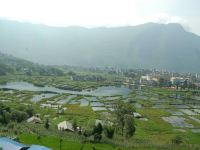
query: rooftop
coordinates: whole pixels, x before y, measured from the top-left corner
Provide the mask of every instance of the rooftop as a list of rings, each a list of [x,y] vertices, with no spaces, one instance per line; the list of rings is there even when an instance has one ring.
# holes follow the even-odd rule
[[[0,148],[2,148],[2,150],[50,150],[52,149],[43,146],[37,145],[33,145],[29,146],[22,144],[18,142],[5,137],[0,137]]]

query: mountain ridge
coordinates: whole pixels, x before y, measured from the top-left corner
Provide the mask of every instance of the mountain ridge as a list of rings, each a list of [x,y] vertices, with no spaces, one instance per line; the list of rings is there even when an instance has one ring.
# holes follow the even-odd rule
[[[186,72],[200,72],[200,68],[198,64],[198,58],[200,58],[200,38],[199,36],[187,31],[179,24],[174,23],[168,24],[147,23],[142,25],[122,27],[109,27],[89,28],[73,26],[69,27],[51,27],[49,26],[26,23],[21,23],[14,21],[5,21],[0,20],[0,50],[18,57],[24,58],[34,62],[38,62],[43,64],[68,65],[91,66],[107,66],[131,68],[151,68],[166,69],[171,71]]]

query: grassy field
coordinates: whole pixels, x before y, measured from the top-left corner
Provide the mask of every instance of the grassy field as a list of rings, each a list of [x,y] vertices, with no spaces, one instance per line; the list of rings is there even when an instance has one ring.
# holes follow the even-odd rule
[[[88,143],[90,142],[85,143],[76,141],[71,141],[67,139],[62,138],[62,142],[60,142],[60,138],[57,137],[45,136],[39,138],[35,135],[25,134],[21,134],[19,137],[21,142],[25,144],[37,144],[46,146],[51,148],[54,150],[97,150],[199,150],[199,146],[198,145],[196,146],[181,144],[183,145],[174,145],[170,144],[162,145],[156,147],[151,145],[146,144],[142,144],[138,145],[139,144],[133,144],[133,146],[128,148],[127,145],[123,147],[112,146],[111,144],[99,143]],[[132,141],[131,142],[135,142],[136,141]],[[128,142],[130,142],[130,141],[129,139]],[[162,137],[161,135],[160,138]]]
[[[36,135],[31,135],[23,134],[21,135],[20,136],[20,140],[22,143],[29,144],[37,144],[44,145],[48,147],[53,148],[55,150],[60,150],[60,138],[54,137],[48,137],[50,136],[41,137],[39,140]],[[61,143],[61,149],[66,150],[80,150],[82,146],[83,148],[83,150],[92,150],[94,146],[97,150],[114,150],[114,149],[111,145],[105,144],[98,144],[86,143],[82,144],[79,142],[71,141],[66,139],[62,139],[64,140]]]

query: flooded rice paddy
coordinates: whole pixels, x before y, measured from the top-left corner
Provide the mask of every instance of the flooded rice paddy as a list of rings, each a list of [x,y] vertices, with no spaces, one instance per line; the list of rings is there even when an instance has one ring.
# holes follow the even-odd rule
[[[15,97],[22,100],[24,99],[28,99],[32,102],[36,103],[40,102],[40,107],[46,107],[54,109],[58,109],[64,105],[78,105],[81,107],[89,107],[95,112],[105,112],[114,111],[113,104],[115,101],[120,100],[128,102],[135,107],[137,111],[148,109],[158,111],[156,110],[161,110],[167,113],[160,116],[158,116],[160,120],[172,126],[176,132],[184,132],[188,129],[192,132],[196,133],[200,133],[200,105],[194,104],[187,104],[182,101],[180,95],[174,95],[167,97],[161,98],[157,95],[141,92],[136,92],[136,94],[130,96],[131,90],[125,87],[100,87],[96,89],[89,91],[80,91],[82,92],[74,91],[64,90],[52,87],[37,87],[32,84],[25,82],[15,82],[4,85],[0,85],[0,88],[14,89],[4,92],[10,95],[15,94]],[[135,117],[141,121],[146,121],[147,124],[151,119],[151,118],[144,116],[138,112]],[[29,97],[20,93],[16,94],[13,90],[24,91],[31,91],[36,93]],[[8,102],[12,101],[12,98],[1,97],[0,101],[4,102]],[[200,97],[196,97],[197,101]]]
[[[53,87],[46,86],[44,87],[38,87],[33,85],[33,84],[26,82],[11,82],[4,85],[0,85],[0,88],[3,89],[11,89],[18,90],[35,91],[42,91],[58,93],[65,93],[81,95],[101,96],[105,96],[122,95],[128,95],[130,93],[130,89],[126,87],[117,87],[113,86],[99,87],[96,89],[88,91],[88,90],[79,91],[65,90]]]

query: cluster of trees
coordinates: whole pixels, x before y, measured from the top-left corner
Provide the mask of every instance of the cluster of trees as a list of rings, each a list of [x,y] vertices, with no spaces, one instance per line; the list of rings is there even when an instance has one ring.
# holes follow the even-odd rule
[[[186,80],[183,82],[177,82],[175,83],[176,87],[176,89],[180,89],[179,88],[182,90],[183,88],[183,90],[187,89],[191,89],[194,90],[198,88],[196,84],[189,82]]]
[[[94,126],[92,133],[92,134],[94,137],[94,141],[96,142],[100,142],[100,141],[102,138],[103,127],[102,127],[101,123],[98,123],[98,124]]]
[[[92,130],[85,130],[83,133],[83,134],[86,138],[90,138],[93,137],[93,141],[96,142],[100,142],[100,141],[102,138],[102,132],[107,138],[112,139],[114,135],[115,134],[119,134],[122,136],[126,136],[124,137],[129,138],[133,136],[136,130],[134,121],[134,117],[133,112],[135,112],[135,110],[133,106],[128,103],[126,103],[122,101],[119,101],[115,104],[114,109],[114,114],[116,119],[115,119],[114,123],[109,122],[105,124],[101,125],[103,124],[99,123],[98,124],[94,126]]]
[[[161,77],[162,78],[159,78],[158,82],[158,86],[161,87],[171,87],[172,86],[172,82],[166,79]]]
[[[105,126],[104,127],[104,133],[107,138],[112,139],[114,135],[115,131],[115,128],[111,125],[107,125]]]
[[[38,71],[39,75],[50,76],[48,75],[53,76],[60,76],[64,75],[64,72],[61,70],[54,67],[48,66],[49,67],[45,66],[41,66],[37,68],[37,73]]]
[[[44,127],[47,129],[49,129],[50,125],[49,120],[47,117],[44,125]]]
[[[100,142],[102,138],[103,128],[102,124],[100,123],[98,123],[98,124],[94,126],[92,130],[91,129],[85,130],[83,131],[83,135],[85,138],[89,138],[93,137],[93,141],[96,142]]]
[[[127,71],[125,72],[124,73],[125,78],[126,77],[134,78],[138,75],[136,75],[135,72]]]
[[[4,105],[5,104],[0,103],[0,123],[3,124],[7,124],[12,121],[20,123],[21,122],[25,120],[29,117],[32,116],[34,111],[32,107],[28,106],[30,107],[20,107],[17,109],[12,109],[8,106]]]
[[[106,79],[100,75],[78,75],[74,74],[76,75],[71,75],[72,80],[77,81],[105,81]]]
[[[4,64],[0,62],[0,75],[6,75],[8,73],[12,73],[13,71],[13,69]]]
[[[182,81],[177,81],[174,83],[174,87],[175,85],[176,89],[180,89],[179,88],[184,90],[187,89],[197,89],[197,85],[188,81],[189,80],[186,80]],[[159,87],[171,87],[173,85],[172,82],[164,78],[159,78],[158,83]]]

